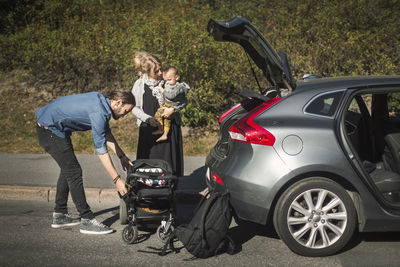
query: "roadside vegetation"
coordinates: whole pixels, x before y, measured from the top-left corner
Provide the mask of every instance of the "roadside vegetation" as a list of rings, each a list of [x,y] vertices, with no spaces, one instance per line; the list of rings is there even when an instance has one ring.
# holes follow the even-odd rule
[[[34,110],[63,95],[120,88],[130,89],[138,75],[133,66],[132,57],[137,50],[144,50],[157,54],[165,65],[174,65],[180,70],[182,79],[190,85],[189,104],[183,113],[185,127],[184,144],[185,155],[205,155],[217,140],[218,116],[233,105],[239,98],[233,92],[239,89],[258,89],[246,57],[240,46],[234,44],[216,42],[207,36],[206,27],[209,19],[230,20],[236,16],[249,17],[276,50],[285,50],[288,55],[294,78],[299,79],[306,73],[313,73],[323,76],[400,74],[400,0],[301,1],[259,0],[242,1],[236,0],[159,0],[155,1],[99,0],[1,0],[0,5],[0,100],[2,115],[0,119],[0,152],[43,152],[38,145],[34,131]],[[133,116],[111,123],[114,132],[122,146],[131,153],[135,153],[137,132]],[[90,133],[75,133],[73,139],[76,152],[93,153]]]

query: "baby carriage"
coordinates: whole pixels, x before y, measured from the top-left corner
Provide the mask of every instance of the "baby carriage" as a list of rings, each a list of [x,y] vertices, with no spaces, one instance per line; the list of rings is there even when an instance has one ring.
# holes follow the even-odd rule
[[[178,178],[172,174],[172,169],[167,161],[156,159],[140,159],[133,162],[135,165],[128,168],[126,181],[128,192],[122,197],[120,207],[120,218],[121,224],[129,223],[123,230],[122,235],[124,242],[131,244],[137,240],[138,236],[138,225],[145,225],[148,223],[160,223],[157,229],[157,236],[160,241],[165,243],[174,229],[174,218],[175,214],[174,207],[174,190],[177,186]]]

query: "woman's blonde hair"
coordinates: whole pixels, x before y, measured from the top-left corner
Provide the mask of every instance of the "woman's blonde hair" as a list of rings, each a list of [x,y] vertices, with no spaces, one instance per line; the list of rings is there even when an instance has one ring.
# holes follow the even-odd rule
[[[154,71],[157,65],[161,66],[161,61],[155,56],[145,51],[137,51],[133,60],[136,69],[138,69],[140,75],[147,74],[148,74],[152,71]]]

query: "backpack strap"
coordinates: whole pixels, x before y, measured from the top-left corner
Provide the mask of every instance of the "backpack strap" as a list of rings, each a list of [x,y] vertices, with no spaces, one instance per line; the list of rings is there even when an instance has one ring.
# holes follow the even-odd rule
[[[202,246],[206,247],[208,250],[209,246],[206,237],[204,223],[205,225],[205,220],[207,215],[210,208],[216,200],[217,198],[221,196],[221,194],[219,193],[215,193],[211,194],[209,201],[205,207],[202,214],[200,228],[202,232]],[[206,197],[203,200],[203,202],[206,198]]]
[[[203,196],[203,197],[199,202],[195,209],[194,208],[194,213],[196,213],[204,202],[205,202],[208,197],[209,195],[210,197],[210,192],[207,192],[207,194]]]

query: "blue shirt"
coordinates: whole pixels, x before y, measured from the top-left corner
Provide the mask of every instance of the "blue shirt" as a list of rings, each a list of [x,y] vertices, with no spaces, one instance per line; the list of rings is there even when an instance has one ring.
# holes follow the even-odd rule
[[[104,154],[108,152],[106,144],[106,133],[110,132],[109,123],[112,113],[109,99],[105,97],[102,93],[96,92],[89,92],[91,93],[78,94],[61,97],[54,100],[47,105],[35,111],[38,123],[42,126],[46,127],[55,134],[60,137],[69,139],[72,132],[77,131],[81,131],[92,130],[93,140],[96,152],[96,154]]]

